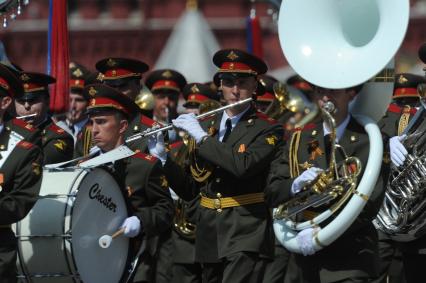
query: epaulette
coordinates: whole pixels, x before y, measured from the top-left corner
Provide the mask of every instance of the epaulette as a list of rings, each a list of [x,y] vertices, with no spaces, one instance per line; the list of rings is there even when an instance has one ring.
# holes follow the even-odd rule
[[[393,103],[391,104],[390,104],[387,110],[388,112],[397,113],[395,114],[409,113],[412,115],[414,115],[417,111],[418,110],[414,107],[401,107]]]
[[[260,119],[265,121],[272,125],[272,124],[276,124],[277,122],[276,120],[261,112],[257,111],[256,114],[256,116]]]
[[[308,131],[313,129],[317,126],[316,125],[315,123],[309,123],[305,125],[305,126],[292,129],[293,132],[300,131]]]
[[[153,120],[150,118],[144,115],[141,115],[140,123],[149,127],[153,127],[154,126],[157,124],[159,124],[154,120]]]
[[[20,141],[16,146],[21,148],[28,149],[32,148],[33,146],[33,144],[29,142],[25,141]]]
[[[182,141],[178,141],[174,143],[169,145],[170,149],[172,149],[180,147],[183,143]]]
[[[15,125],[19,127],[27,130],[31,132],[33,132],[37,130],[30,124],[21,119],[14,118],[12,121],[13,125]]]
[[[157,158],[151,155],[140,152],[135,153],[137,154],[132,155],[132,157],[142,159],[148,161],[152,163],[155,163],[157,160]]]
[[[66,131],[65,130],[53,123],[48,127],[48,129],[57,134],[62,134]]]

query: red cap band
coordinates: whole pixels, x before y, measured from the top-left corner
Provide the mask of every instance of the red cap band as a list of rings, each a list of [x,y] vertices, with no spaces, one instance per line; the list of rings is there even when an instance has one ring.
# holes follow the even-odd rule
[[[190,94],[188,97],[187,102],[193,102],[200,103],[209,99],[209,98],[201,94]]]
[[[393,97],[404,96],[418,96],[418,93],[416,88],[398,88],[394,90],[394,94]]]
[[[45,85],[43,85],[32,83],[25,83],[23,84],[24,92],[32,92],[36,91],[45,90],[47,89]]]
[[[276,97],[272,94],[268,92],[267,92],[261,96],[258,96],[256,99],[257,101],[261,101],[272,102],[275,98]]]
[[[104,74],[103,80],[104,79],[116,79],[129,77],[134,76],[140,76],[140,74],[139,73],[135,73],[129,70],[125,69],[108,69]]]
[[[153,90],[158,89],[165,88],[178,90],[179,91],[180,89],[178,85],[175,81],[169,80],[159,80],[154,83],[151,89]]]
[[[70,87],[73,87],[84,88],[85,85],[85,81],[83,80],[78,80],[80,79],[75,80],[71,79],[69,81]]]
[[[254,73],[256,74],[257,72],[255,71],[249,66],[243,63],[237,62],[224,62],[221,66],[219,71],[222,72],[243,72]]]
[[[12,97],[14,96],[14,92],[13,94],[11,87],[10,89],[10,86],[7,81],[0,77],[0,87],[2,88]]]
[[[94,98],[90,100],[90,103],[88,109],[102,107],[109,108],[113,108],[124,112],[128,114],[129,114],[129,110],[125,108],[125,107],[115,100],[105,97],[101,97],[97,98]]]

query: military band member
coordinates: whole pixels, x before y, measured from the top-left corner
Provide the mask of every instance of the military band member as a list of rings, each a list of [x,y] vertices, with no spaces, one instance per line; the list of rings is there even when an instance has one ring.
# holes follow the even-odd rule
[[[11,225],[23,219],[31,209],[36,202],[40,188],[42,173],[41,169],[42,153],[40,149],[31,143],[22,140],[20,136],[3,123],[3,118],[6,111],[11,104],[14,96],[23,92],[22,86],[18,78],[0,63],[0,153],[1,157],[0,162],[0,281],[6,283],[12,283],[17,282],[17,272],[16,268],[17,254],[17,240],[11,228]]]
[[[87,106],[91,96],[83,96],[83,89],[88,82],[87,81],[91,73],[82,65],[75,62],[70,62],[69,66],[70,76],[69,85],[70,89],[69,96],[69,110],[66,116],[65,120],[58,121],[57,124],[59,126],[69,133],[73,138],[75,144],[78,136],[87,123],[88,119],[86,111]]]
[[[265,265],[265,259],[273,257],[273,236],[270,213],[264,202],[264,188],[269,165],[277,151],[283,134],[281,126],[256,110],[252,103],[248,103],[231,108],[212,118],[199,122],[193,114],[183,114],[173,121],[173,125],[184,130],[197,142],[196,157],[198,165],[207,169],[204,175],[187,177],[169,157],[164,166],[172,188],[183,198],[189,200],[201,193],[201,199],[197,214],[196,245],[196,260],[203,265],[203,282],[261,282]],[[258,86],[257,76],[267,72],[267,66],[261,59],[237,49],[226,49],[216,53],[213,58],[213,62],[219,69],[214,78],[216,84],[221,86],[225,101],[229,104],[254,96]],[[165,159],[165,155],[157,154],[160,158]]]
[[[370,197],[361,213],[347,231],[334,242],[315,253],[313,246],[313,235],[315,230],[311,228],[299,232],[296,238],[303,254],[295,254],[295,260],[299,268],[302,282],[370,282],[377,274],[379,265],[377,232],[371,222],[377,213],[383,199],[385,174],[386,170],[382,167],[382,172]],[[322,120],[314,123],[305,125],[304,129],[298,129],[294,132],[290,142],[286,146],[280,158],[274,161],[271,171],[266,192],[266,199],[273,208],[287,201],[297,194],[323,170],[328,167],[329,150],[331,142],[329,139],[330,127]],[[336,109],[332,114],[336,122],[336,141],[345,149],[347,156],[354,156],[359,158],[364,168],[368,158],[369,150],[369,139],[363,128],[349,113],[349,103],[360,90],[362,86],[343,89],[327,89],[316,87],[315,94],[315,100],[321,108],[327,102],[333,103]],[[318,213],[318,209],[312,208],[304,212],[304,220],[309,220]],[[336,150],[336,163],[344,158],[341,151]],[[357,181],[359,181],[362,175],[362,171]]]
[[[51,164],[66,161],[71,159],[73,155],[73,138],[61,128],[55,124],[49,114],[49,93],[48,86],[56,81],[53,77],[41,73],[21,72],[20,76],[23,86],[24,92],[15,97],[15,108],[17,116],[35,115],[25,120],[33,126],[41,131],[41,145],[44,156],[43,164]]]
[[[265,90],[263,94],[258,96],[257,97],[255,102],[257,109],[261,112],[265,113],[268,108],[275,99],[276,99],[274,93],[273,89],[273,85],[277,82],[277,80],[271,76],[267,75],[264,75],[260,76],[259,82],[264,86]]]
[[[172,282],[179,283],[190,283],[202,282],[202,273],[201,265],[195,261],[195,229],[191,232],[192,225],[194,222],[197,208],[199,205],[199,197],[197,197],[187,203],[181,199],[176,200],[181,206],[176,208],[181,210],[176,213],[175,227],[172,233],[173,245],[173,249]],[[219,97],[208,85],[197,83],[189,83],[183,89],[183,95],[185,102],[183,105],[185,112],[199,115],[200,105],[208,103],[212,100],[219,101]],[[169,154],[176,162],[180,162],[186,173],[190,175],[188,160],[188,149],[184,142],[180,141],[170,144],[170,150]],[[185,226],[181,221],[182,220],[190,224]],[[186,227],[188,230],[182,231],[180,230]],[[217,102],[216,106],[220,106]]]
[[[394,101],[389,107],[385,117],[380,122],[385,145],[386,153],[385,159],[390,160],[394,166],[398,167],[403,165],[408,153],[407,150],[403,144],[404,132],[409,123],[416,113],[420,105],[419,100],[420,97],[417,88],[419,84],[426,84],[425,77],[407,73],[395,75]],[[382,265],[381,276],[377,282],[385,282],[387,274],[392,282],[404,282],[404,275],[406,282],[418,282],[419,276],[423,276],[422,268],[426,263],[426,237],[424,236],[409,242],[401,242],[397,243],[384,233],[379,231]],[[400,265],[402,251],[402,260],[403,266]],[[390,267],[398,268],[391,271]]]
[[[157,244],[157,237],[170,228],[174,211],[168,185],[159,160],[153,156],[138,152],[130,157],[115,161],[113,167],[113,173],[119,181],[127,197],[130,208],[130,216],[124,221],[122,226],[125,230],[124,235],[128,237],[146,241],[146,247],[141,256],[141,262],[152,261],[155,256]],[[138,107],[130,98],[110,87],[102,84],[87,86],[83,92],[92,92],[88,112],[92,125],[91,130],[95,145],[100,148],[102,153],[110,151],[119,146],[124,144],[125,132]],[[152,274],[141,274],[140,269],[138,269],[132,282],[156,282]]]
[[[168,69],[164,69],[160,70],[155,70],[146,78],[145,83],[154,95],[155,103],[153,111],[153,119],[162,124],[167,124],[171,122],[171,120],[177,117],[177,109],[179,96],[183,88],[187,83],[183,75],[174,70]],[[169,131],[169,140],[173,142],[177,140],[176,131]]]

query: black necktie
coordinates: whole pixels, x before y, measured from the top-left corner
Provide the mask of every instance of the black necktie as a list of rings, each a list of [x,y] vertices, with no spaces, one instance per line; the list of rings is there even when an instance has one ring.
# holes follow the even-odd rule
[[[222,140],[223,143],[226,142],[226,141],[231,133],[232,129],[232,124],[231,119],[228,118],[226,121],[225,126],[226,128],[225,133]]]

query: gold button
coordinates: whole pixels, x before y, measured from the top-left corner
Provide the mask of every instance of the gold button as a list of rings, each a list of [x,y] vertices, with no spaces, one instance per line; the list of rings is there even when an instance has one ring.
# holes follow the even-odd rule
[[[217,198],[221,198],[222,197],[221,193],[217,193],[216,196]]]
[[[311,134],[312,137],[314,137],[318,134],[317,130],[313,130]]]
[[[0,150],[4,150],[5,149],[5,145],[1,144],[3,145],[0,145]]]
[[[215,179],[216,183],[220,183],[221,181],[221,179],[220,178],[216,178],[216,181]]]
[[[350,137],[350,141],[352,142],[356,142],[357,141],[357,137],[353,135]]]
[[[139,129],[138,125],[135,125],[134,127],[134,131],[138,131]]]

